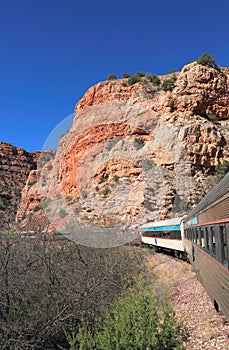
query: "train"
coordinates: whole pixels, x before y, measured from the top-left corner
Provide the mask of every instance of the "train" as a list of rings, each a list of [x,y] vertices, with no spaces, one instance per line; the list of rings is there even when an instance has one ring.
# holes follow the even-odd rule
[[[186,259],[191,263],[198,278],[207,292],[216,310],[222,313],[229,322],[229,172],[196,206],[189,214],[181,218],[170,219],[162,221],[147,223],[141,226],[141,240],[143,244],[156,247],[157,250],[168,250],[174,253],[178,257]]]
[[[175,256],[179,258],[183,258],[187,256],[185,250],[183,242],[184,238],[184,232],[181,228],[182,217],[176,218],[170,219],[154,222],[147,223],[141,226],[141,240],[142,244],[149,245],[147,246],[155,247],[157,251],[165,251],[169,252],[174,253]]]

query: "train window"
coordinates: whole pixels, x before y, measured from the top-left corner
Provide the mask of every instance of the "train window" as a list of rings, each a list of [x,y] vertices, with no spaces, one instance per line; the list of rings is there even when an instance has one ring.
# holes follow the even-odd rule
[[[214,256],[215,258],[216,254],[216,244],[215,231],[215,227],[213,226],[210,227],[211,237],[211,242],[210,240],[211,246],[211,252],[212,256]]]
[[[226,229],[225,225],[221,225],[223,226],[220,226],[220,236],[222,252],[222,261],[224,265],[228,267],[228,251],[227,240]]]
[[[200,245],[200,230],[198,227],[196,230],[196,243],[199,247]]]
[[[194,229],[194,243],[197,244],[197,229]]]
[[[205,245],[204,234],[204,230],[202,226],[199,230],[199,234],[200,246],[201,247],[204,249],[205,249]]]
[[[194,242],[195,237],[195,233],[193,228],[191,229],[192,235],[192,242]]]
[[[209,236],[208,227],[205,227],[204,233],[205,247],[205,248],[207,251],[208,253],[210,251],[209,244]]]

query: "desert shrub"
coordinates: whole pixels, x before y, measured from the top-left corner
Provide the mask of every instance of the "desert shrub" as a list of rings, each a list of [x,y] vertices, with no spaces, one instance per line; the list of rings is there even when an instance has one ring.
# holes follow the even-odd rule
[[[59,211],[58,215],[62,218],[66,217],[67,213],[65,209],[61,208]]]
[[[111,193],[111,189],[107,187],[103,189],[100,193],[104,195],[109,195],[107,194]]]
[[[126,84],[128,83],[124,82],[123,81],[122,86],[126,87],[128,85]]]
[[[122,74],[122,77],[125,78],[129,78],[130,76],[130,74],[125,72],[125,73]]]
[[[41,202],[42,207],[45,208],[48,206],[51,201],[51,199],[49,198],[46,199]]]
[[[169,79],[164,80],[162,84],[161,85],[162,90],[167,91],[172,91],[174,89],[176,80],[177,80],[176,76],[175,75]]]
[[[36,212],[42,209],[43,208],[39,205],[35,206],[32,210],[34,211],[32,212]]]
[[[145,76],[145,73],[143,72],[139,71],[135,73],[135,76],[139,77],[140,78],[141,78]]]
[[[145,159],[142,164],[142,168],[144,171],[148,171],[152,169],[155,165],[154,161],[149,159]]]
[[[117,78],[115,73],[112,73],[107,75],[107,80],[116,80]]]
[[[122,137],[117,137],[113,139],[112,139],[107,146],[107,150],[110,151],[121,139],[122,141]]]
[[[101,176],[98,183],[101,184],[105,182],[105,178],[102,176]]]
[[[215,59],[211,54],[210,56],[207,52],[203,54],[197,59],[197,63],[201,64],[201,65],[210,67],[215,68],[219,68],[217,64],[216,63]]]
[[[150,81],[151,81],[154,86],[159,86],[161,82],[160,81],[159,77],[157,75],[153,74],[152,75],[148,75],[150,76],[148,77]]]
[[[113,179],[114,179],[115,182],[118,182],[119,180],[119,176],[118,175],[114,175]]]
[[[137,150],[141,149],[144,145],[144,140],[141,138],[135,138],[134,141],[133,146],[134,144],[135,149]]]
[[[73,333],[70,337],[68,334],[68,341],[72,349],[97,350],[117,349],[115,350],[134,349],[143,350],[147,349],[162,350],[170,349],[171,350],[175,349],[180,350],[185,349],[185,343],[187,339],[187,333],[186,329],[177,319],[174,311],[171,305],[165,297],[161,308],[156,304],[153,291],[151,287],[140,284],[136,286],[128,289],[117,298],[110,310],[105,313],[104,317],[96,320],[94,330],[85,319],[82,319],[77,333]]]
[[[210,113],[206,114],[206,118],[210,121],[215,122],[218,120],[216,115],[212,112],[208,112]]]
[[[194,204],[198,204],[202,199],[202,197],[200,196],[196,196],[193,198]]]
[[[130,76],[128,80],[128,84],[131,85],[135,84],[136,83],[140,82],[141,78],[140,76],[134,75],[132,76]]]
[[[225,160],[223,162],[215,167],[215,174],[217,182],[219,182],[229,171],[229,161]]]
[[[13,234],[0,234],[0,335],[0,349],[10,350],[29,349],[59,349],[58,345],[66,348],[67,344],[63,329],[70,333],[73,328],[77,329],[82,314],[90,319],[90,316],[99,317],[107,305],[111,304],[115,296],[121,292],[124,284],[131,283],[140,270],[142,261],[141,255],[129,247],[122,247],[107,249],[96,249],[78,245],[68,240],[57,240],[51,235],[37,234],[37,238]]]

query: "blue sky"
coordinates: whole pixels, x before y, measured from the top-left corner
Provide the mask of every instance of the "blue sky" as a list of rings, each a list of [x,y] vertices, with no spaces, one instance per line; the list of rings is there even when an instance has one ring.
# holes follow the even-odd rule
[[[31,151],[41,149],[45,141],[56,125],[72,113],[75,105],[89,87],[98,82],[106,79],[107,74],[114,72],[120,77],[124,71],[133,74],[137,71],[151,72],[155,74],[164,74],[173,69],[178,70],[191,60],[197,59],[202,53],[207,52],[213,55],[220,66],[229,66],[229,4],[228,0],[209,1],[193,0],[187,2],[183,0],[166,1],[142,0],[118,0],[114,1],[90,0],[2,0],[0,4],[0,94],[0,140]]]

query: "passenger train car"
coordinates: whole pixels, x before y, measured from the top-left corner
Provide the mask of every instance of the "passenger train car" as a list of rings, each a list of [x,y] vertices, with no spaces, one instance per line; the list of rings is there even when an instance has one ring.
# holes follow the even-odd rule
[[[229,321],[229,172],[221,181],[218,185],[214,187],[200,203],[183,219],[184,231],[184,247],[189,259],[195,270],[198,278],[205,288],[214,304],[216,310],[222,312]]]
[[[147,245],[156,247],[157,250],[163,250],[170,251],[174,252],[176,256],[181,258],[185,256],[185,251],[183,243],[183,232],[181,229],[181,222],[182,218],[175,218],[173,219],[169,219],[161,221],[147,223],[141,226],[141,239],[142,243]]]
[[[221,311],[229,322],[229,172],[186,217],[167,220],[149,223],[141,226],[141,237],[142,243],[156,247],[157,249],[174,251],[178,257],[183,257],[187,256],[197,274],[198,278],[208,293],[217,311]]]

